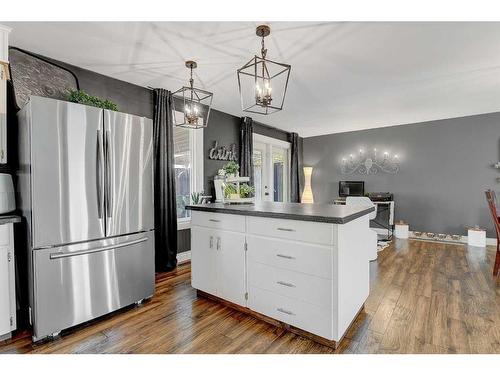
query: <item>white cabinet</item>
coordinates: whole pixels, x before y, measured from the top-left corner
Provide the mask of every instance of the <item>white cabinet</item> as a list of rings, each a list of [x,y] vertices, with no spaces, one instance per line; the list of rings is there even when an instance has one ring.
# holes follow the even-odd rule
[[[0,225],[0,340],[10,336],[10,332],[16,329],[16,309],[15,286],[14,248],[13,233],[13,223]]]
[[[193,287],[211,294],[216,295],[217,285],[216,263],[217,261],[216,254],[216,249],[214,245],[215,238],[214,231],[211,229],[194,226],[191,229],[191,274],[192,278],[191,282]]]
[[[246,291],[244,273],[245,275],[245,234],[241,233],[218,229],[196,226],[191,227],[191,255],[192,277],[192,286],[195,288],[240,305],[246,305],[245,300],[245,295]]]
[[[245,266],[245,234],[226,231],[216,231],[218,249],[217,254],[217,295],[224,299],[246,307],[245,295],[246,291],[245,278]]]
[[[325,339],[338,343],[362,307],[369,293],[369,264],[366,258],[369,229],[369,222],[367,214],[342,225],[318,222],[193,211],[192,216],[192,287],[247,308],[251,311],[270,317]]]

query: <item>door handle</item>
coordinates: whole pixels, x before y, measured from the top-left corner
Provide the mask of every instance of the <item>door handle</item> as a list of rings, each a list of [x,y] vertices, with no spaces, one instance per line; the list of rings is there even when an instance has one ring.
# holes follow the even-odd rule
[[[144,242],[148,240],[147,236],[143,238],[122,243],[95,248],[72,252],[59,252],[50,254],[50,259],[57,259],[70,257],[91,254],[101,252],[114,249],[117,249]]]
[[[96,176],[97,194],[98,216],[100,220],[103,216],[103,175],[102,177],[103,171],[103,152],[102,137],[101,130],[97,130],[97,147],[96,170]]]
[[[294,315],[294,313],[288,310],[286,310],[282,308],[277,308],[277,311],[283,313],[287,314],[288,315]]]
[[[295,285],[287,282],[281,281],[277,281],[277,284],[288,287],[295,287]]]
[[[220,223],[220,220],[214,219],[209,219],[209,221],[218,223],[219,221]]]
[[[294,232],[296,230],[288,228],[283,228],[279,227],[279,228],[276,229],[280,231]]]
[[[105,203],[106,209],[106,217],[112,217],[112,208],[113,204],[112,199],[111,178],[110,173],[111,175],[111,157],[110,146],[109,131],[105,131],[105,163],[106,185]]]
[[[213,236],[210,236],[210,244],[209,248],[212,249],[213,247]]]
[[[220,250],[221,248],[221,241],[220,237],[217,237],[217,250]]]
[[[296,258],[293,257],[288,255],[280,254],[276,254],[276,256],[282,258],[289,259],[291,260]]]

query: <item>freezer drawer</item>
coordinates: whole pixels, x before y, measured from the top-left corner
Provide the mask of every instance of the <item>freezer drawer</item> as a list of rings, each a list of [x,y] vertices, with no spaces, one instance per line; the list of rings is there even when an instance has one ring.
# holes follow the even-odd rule
[[[34,341],[62,330],[103,315],[153,295],[154,291],[154,231],[130,235],[55,248],[33,251],[34,284],[33,295],[33,317]]]

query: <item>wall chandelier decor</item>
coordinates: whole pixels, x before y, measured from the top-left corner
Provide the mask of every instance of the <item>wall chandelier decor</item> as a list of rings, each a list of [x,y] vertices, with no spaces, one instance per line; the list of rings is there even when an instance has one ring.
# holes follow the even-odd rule
[[[247,63],[237,71],[238,83],[242,109],[244,112],[248,112],[267,115],[282,110],[285,98],[291,67],[290,65],[276,62],[267,59],[267,50],[265,47],[264,40],[270,33],[270,27],[266,25],[261,25],[256,28],[256,35],[261,38],[261,57],[256,55]]]
[[[197,63],[194,61],[186,61],[185,65],[190,71],[189,87],[185,86],[173,93],[174,98],[173,103],[173,122],[175,126],[193,129],[197,129],[207,127],[213,97],[213,93],[200,89],[194,87],[193,70],[197,68]],[[175,110],[179,105],[182,109],[180,110]]]
[[[387,151],[383,152],[382,158],[379,156],[375,147],[372,156],[366,155],[363,149],[360,149],[358,155],[351,154],[347,157],[342,157],[341,170],[341,174],[352,174],[356,173],[363,174],[376,174],[379,172],[394,174],[398,173],[400,168],[399,161],[399,156],[396,154],[392,155]]]

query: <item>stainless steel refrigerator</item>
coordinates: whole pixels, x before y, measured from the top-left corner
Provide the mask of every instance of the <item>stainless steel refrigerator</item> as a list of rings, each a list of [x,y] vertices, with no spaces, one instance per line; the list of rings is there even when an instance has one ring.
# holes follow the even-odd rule
[[[30,318],[33,324],[33,341],[58,334],[61,330],[79,324],[150,297],[154,294],[154,227],[153,204],[153,162],[152,121],[146,118],[53,99],[32,96],[29,102],[19,113],[19,145],[18,202],[26,220],[30,266]]]

